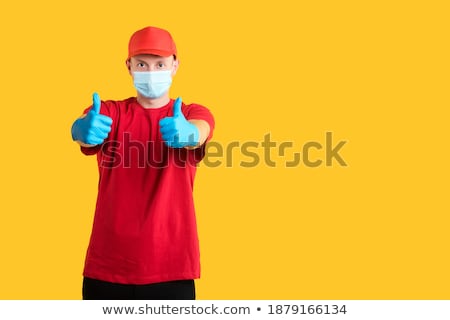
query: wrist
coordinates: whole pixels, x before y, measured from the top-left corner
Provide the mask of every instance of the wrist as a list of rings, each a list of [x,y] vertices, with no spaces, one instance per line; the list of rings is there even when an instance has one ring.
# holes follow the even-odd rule
[[[188,144],[185,146],[190,147],[194,147],[198,146],[199,142],[200,134],[199,130],[195,124],[189,122],[190,128],[191,129],[187,140],[186,143]]]

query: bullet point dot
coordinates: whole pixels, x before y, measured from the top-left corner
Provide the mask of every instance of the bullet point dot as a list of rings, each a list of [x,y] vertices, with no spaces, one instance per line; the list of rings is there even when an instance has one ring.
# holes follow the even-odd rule
[[[258,306],[257,311],[261,311],[261,308],[259,307]]]

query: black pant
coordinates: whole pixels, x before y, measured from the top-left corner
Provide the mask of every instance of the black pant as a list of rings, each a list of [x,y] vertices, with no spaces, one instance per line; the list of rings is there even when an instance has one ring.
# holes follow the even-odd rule
[[[194,280],[181,280],[166,282],[142,285],[119,284],[115,283],[107,282],[90,278],[84,277],[83,282],[83,287],[82,292],[83,296],[83,300],[195,300],[195,285]]]

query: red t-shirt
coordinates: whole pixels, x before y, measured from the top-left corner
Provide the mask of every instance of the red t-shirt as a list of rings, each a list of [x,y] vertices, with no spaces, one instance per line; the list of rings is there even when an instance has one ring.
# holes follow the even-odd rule
[[[84,268],[84,276],[105,281],[127,284],[145,284],[168,281],[200,278],[199,246],[193,198],[193,186],[196,169],[196,165],[204,156],[205,146],[193,150],[169,148],[162,142],[159,125],[160,119],[173,115],[173,100],[163,107],[156,109],[144,109],[134,97],[121,101],[102,101],[100,113],[113,118],[112,129],[104,143],[98,146],[89,148],[81,147],[83,153],[89,155],[96,154],[99,168],[99,178],[98,195],[92,231]],[[201,105],[193,104],[188,105],[182,104],[182,111],[187,119],[199,119],[207,121],[211,130],[208,140],[211,138],[214,127],[214,119],[209,110]]]

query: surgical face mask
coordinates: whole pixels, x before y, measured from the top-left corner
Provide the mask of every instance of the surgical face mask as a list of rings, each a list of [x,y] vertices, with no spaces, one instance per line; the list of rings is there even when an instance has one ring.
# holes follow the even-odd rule
[[[171,76],[172,70],[164,70],[162,71],[153,71],[137,72],[133,72],[133,80],[134,86],[139,93],[144,96],[148,98],[158,98],[165,94],[169,89],[173,80]]]

